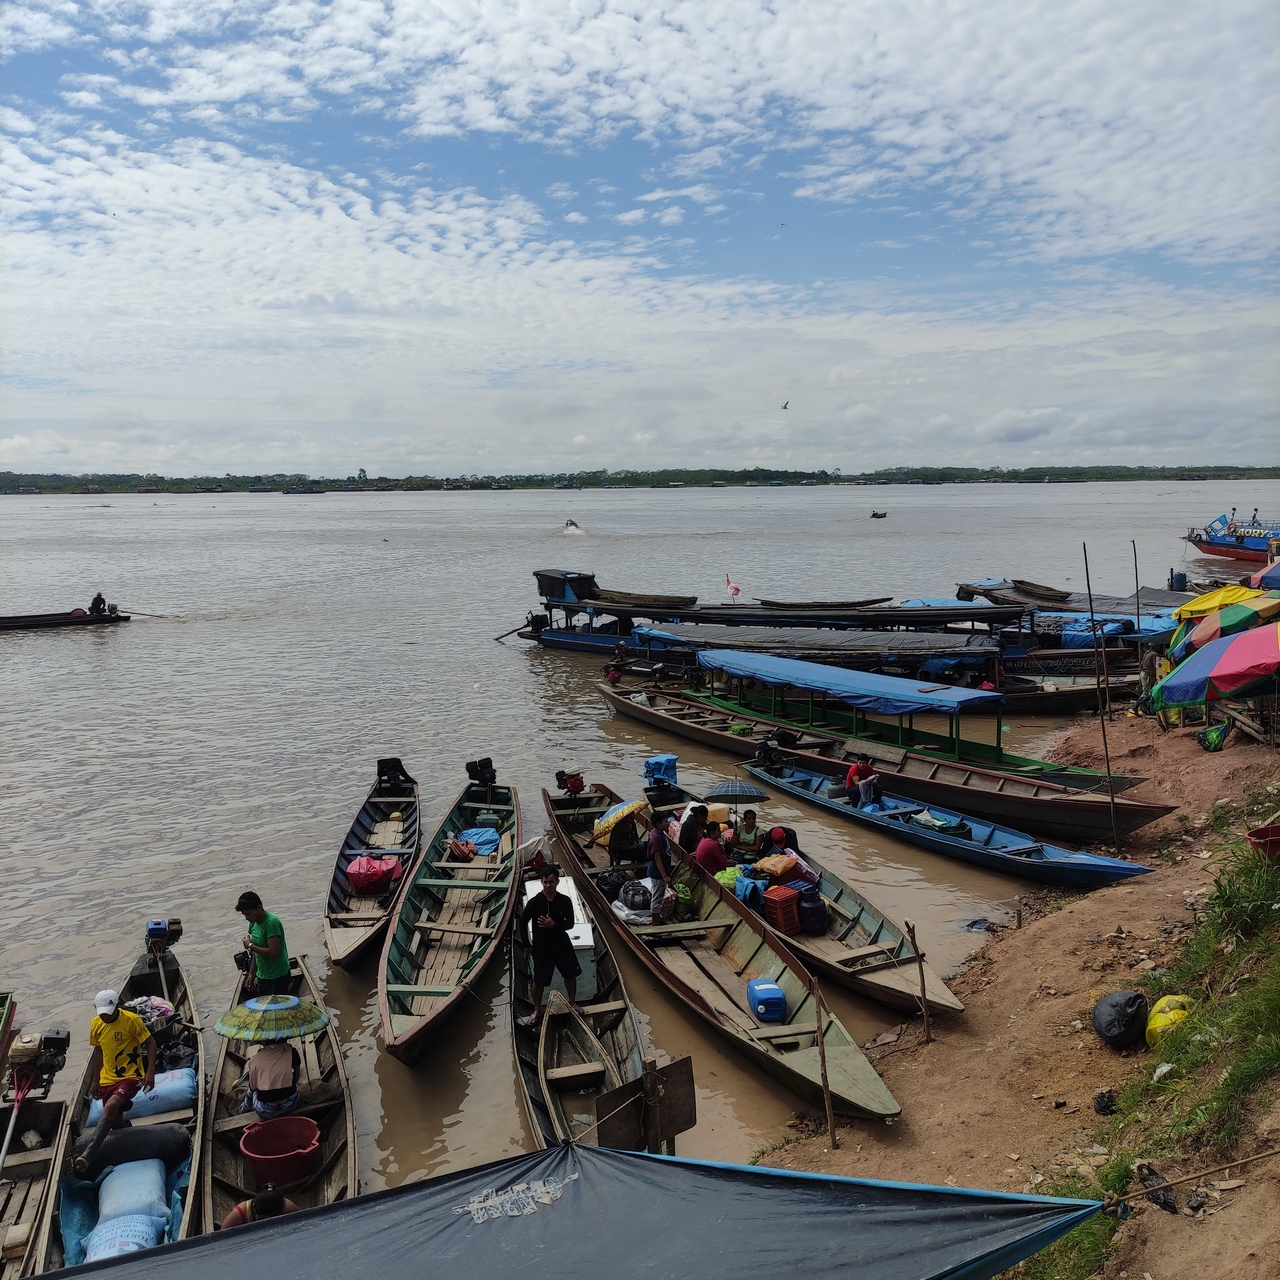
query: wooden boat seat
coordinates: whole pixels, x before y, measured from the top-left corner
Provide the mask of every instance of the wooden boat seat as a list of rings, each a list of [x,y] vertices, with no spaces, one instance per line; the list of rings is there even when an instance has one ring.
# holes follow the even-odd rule
[[[545,1074],[548,1082],[562,1088],[582,1087],[591,1084],[605,1076],[605,1065],[599,1061],[579,1064],[549,1068]]]
[[[131,1126],[147,1126],[171,1123],[189,1123],[195,1119],[195,1111],[191,1108],[186,1108],[139,1118],[131,1121]]]
[[[610,1001],[582,1006],[583,1014],[587,1016],[603,1016],[626,1011],[627,1007],[626,1001]]]
[[[408,857],[415,853],[414,849],[401,846],[389,846],[385,847],[367,843],[364,848],[368,853],[379,857],[396,856],[402,855]],[[362,856],[358,853],[353,853],[353,856]]]
[[[783,1024],[752,1028],[751,1034],[758,1039],[772,1040],[797,1038],[808,1035],[816,1035],[817,1029],[816,1023],[806,1024],[789,1025]]]
[[[261,1120],[256,1113],[251,1110],[217,1120],[214,1124],[214,1132],[218,1134],[241,1130]],[[288,1114],[292,1116],[306,1116],[314,1118],[324,1113],[340,1100],[340,1095],[321,1098],[309,1103],[304,1103]]]
[[[490,863],[482,858],[478,857],[471,862],[459,861],[440,861],[432,864],[433,869],[468,870],[485,870],[496,869],[500,864]]]
[[[457,924],[438,924],[434,922],[419,922],[414,925],[415,929],[422,933],[464,934],[479,937],[491,937],[495,931],[492,927],[477,926]]]
[[[456,984],[432,986],[408,984],[387,984],[386,989],[388,994],[401,996],[407,998],[422,996],[439,997],[449,996],[457,989]]]
[[[450,890],[457,889],[490,890],[507,890],[510,886],[510,880],[478,880],[472,881],[447,878],[429,878],[415,881],[415,887],[423,887]]]
[[[712,928],[725,926],[712,926],[702,922],[689,922],[642,926],[644,925],[631,926],[631,932],[638,936],[646,938],[663,937],[702,937]],[[726,922],[726,926],[733,923]]]
[[[881,955],[891,957],[895,955],[895,946],[886,944],[877,944],[849,950],[836,962],[843,964],[853,964],[872,956]]]
[[[332,923],[343,924],[377,923],[386,917],[386,912],[334,912],[328,914],[328,918]]]
[[[1042,846],[1036,842],[1002,848],[997,847],[994,851],[1010,856],[1019,857],[1027,857],[1032,856],[1042,850]]]

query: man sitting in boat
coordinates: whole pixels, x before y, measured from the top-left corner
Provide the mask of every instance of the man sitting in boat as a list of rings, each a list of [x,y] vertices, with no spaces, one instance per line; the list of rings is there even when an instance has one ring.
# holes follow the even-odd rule
[[[90,615],[96,617],[104,615],[107,611],[107,603],[103,594],[99,591],[94,597],[89,607],[89,611]]]
[[[577,1013],[582,1011],[576,1000],[576,979],[582,972],[568,933],[576,923],[572,900],[558,893],[559,869],[552,865],[541,874],[542,893],[532,896],[521,914],[520,927],[526,946],[531,950],[533,959],[532,1012],[520,1025],[532,1028],[539,1027],[543,1016],[543,993],[553,980],[556,969],[561,974],[569,1001]]]
[[[860,808],[880,801],[882,793],[878,775],[869,755],[861,754],[857,756],[846,774],[845,787],[850,804]]]
[[[156,1043],[144,1019],[129,1009],[119,1009],[119,993],[107,988],[95,996],[95,1016],[90,1026],[92,1096],[103,1101],[102,1115],[89,1146],[74,1163],[75,1172],[82,1174],[88,1169],[95,1153],[110,1130],[125,1127],[125,1113],[132,1108],[134,1097],[141,1091],[154,1090],[156,1071]]]
[[[300,1100],[298,1083],[301,1061],[298,1050],[285,1041],[263,1044],[249,1059],[247,1065],[248,1092],[240,1108],[241,1113],[252,1110],[262,1119],[273,1119],[290,1113],[298,1107]]]

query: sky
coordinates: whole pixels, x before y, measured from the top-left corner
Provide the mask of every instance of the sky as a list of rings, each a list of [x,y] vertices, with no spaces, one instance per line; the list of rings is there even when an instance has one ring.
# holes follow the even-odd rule
[[[906,464],[1275,463],[1277,456],[1278,99],[1276,10],[1264,1],[1207,5],[854,0],[18,0],[0,7],[0,209],[4,217],[0,469],[63,472],[469,474],[716,465],[863,470]]]

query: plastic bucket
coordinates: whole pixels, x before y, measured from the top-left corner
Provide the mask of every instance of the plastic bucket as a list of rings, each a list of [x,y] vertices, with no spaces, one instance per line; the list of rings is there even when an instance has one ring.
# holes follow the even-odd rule
[[[306,1178],[317,1170],[321,1159],[319,1126],[308,1117],[286,1116],[251,1125],[243,1133],[239,1145],[256,1185],[262,1187],[269,1183],[278,1187]]]
[[[1252,830],[1246,833],[1246,837],[1252,847],[1260,854],[1269,861],[1276,862],[1280,861],[1280,825],[1271,825]]]

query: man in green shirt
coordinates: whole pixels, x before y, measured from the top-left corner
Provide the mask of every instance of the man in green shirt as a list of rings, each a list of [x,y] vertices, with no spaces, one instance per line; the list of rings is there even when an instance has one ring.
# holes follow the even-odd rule
[[[258,894],[247,890],[238,899],[236,909],[249,922],[249,931],[243,939],[243,944],[254,958],[254,972],[257,995],[290,994],[290,964],[282,924],[278,917],[266,911]]]

